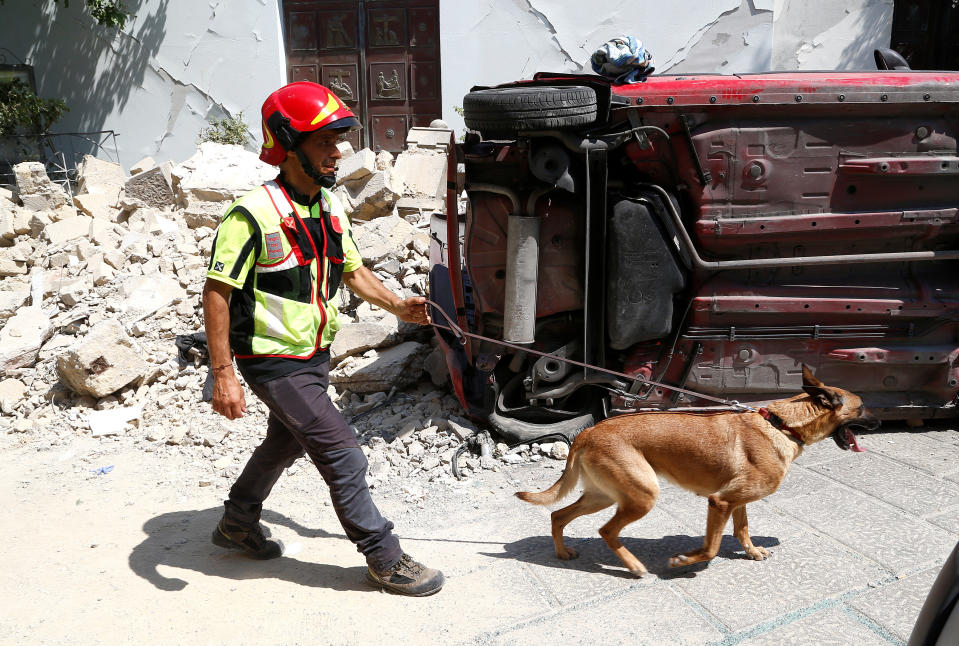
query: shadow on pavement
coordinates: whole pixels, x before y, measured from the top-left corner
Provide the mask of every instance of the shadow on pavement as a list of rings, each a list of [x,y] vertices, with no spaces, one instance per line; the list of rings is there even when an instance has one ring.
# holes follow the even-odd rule
[[[151,583],[160,590],[175,591],[183,590],[189,583],[179,578],[165,576],[159,570],[160,566],[190,570],[209,576],[238,580],[275,578],[305,586],[341,590],[359,590],[378,591],[365,583],[365,566],[349,567],[312,563],[285,556],[265,561],[251,559],[239,552],[220,548],[211,543],[210,536],[222,514],[222,506],[207,509],[179,511],[163,514],[150,519],[142,526],[147,537],[132,550],[128,559],[131,570]],[[264,512],[264,522],[289,527],[305,538],[346,538],[340,534],[333,534],[320,530],[306,528],[275,512]]]
[[[551,536],[535,536],[504,544],[504,553],[484,552],[484,556],[516,560],[539,566],[588,572],[604,572],[614,576],[633,578],[632,574],[626,569],[601,538],[565,538],[565,545],[577,551],[578,558],[566,561],[556,558]],[[684,535],[671,535],[656,539],[646,539],[621,537],[622,544],[643,563],[651,574],[663,579],[690,578],[709,567],[709,562],[678,568],[668,568],[668,559],[675,554],[692,551],[702,546],[703,538]],[[723,559],[747,559],[738,541],[734,537],[726,535],[723,539],[719,552],[713,563]],[[781,544],[776,537],[752,536],[753,544],[768,548]]]

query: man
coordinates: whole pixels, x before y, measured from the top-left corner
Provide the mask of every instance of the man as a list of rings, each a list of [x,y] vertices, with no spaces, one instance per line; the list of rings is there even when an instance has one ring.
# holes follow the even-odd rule
[[[341,204],[329,190],[335,183],[335,167],[340,154],[336,145],[344,133],[360,126],[355,116],[327,87],[298,81],[271,93],[262,107],[264,144],[259,158],[280,168],[280,176],[236,200],[227,211],[217,231],[203,294],[205,325],[214,380],[213,410],[232,420],[246,412],[243,388],[234,373],[231,352],[247,384],[269,409],[266,439],[254,452],[232,488],[212,540],[218,546],[241,550],[264,560],[282,555],[279,543],[267,540],[259,523],[262,505],[283,470],[306,452],[329,486],[333,506],[348,537],[367,558],[369,582],[406,595],[423,596],[437,592],[445,581],[441,572],[422,566],[402,551],[391,522],[382,517],[372,500],[365,477],[368,464],[355,436],[329,398],[329,346],[340,326],[335,304],[340,281],[368,302],[388,310],[404,321],[422,324],[428,322],[424,297],[402,299],[388,290],[362,262]]]

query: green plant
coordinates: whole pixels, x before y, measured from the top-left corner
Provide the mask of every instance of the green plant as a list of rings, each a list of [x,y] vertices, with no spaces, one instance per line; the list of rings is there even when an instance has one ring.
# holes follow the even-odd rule
[[[44,99],[37,96],[30,86],[18,79],[14,79],[9,82],[0,83],[0,136],[26,133],[31,134],[39,134],[46,133],[52,124],[58,120],[64,112],[69,110],[62,99]]]
[[[199,143],[209,142],[247,146],[253,138],[243,120],[243,111],[236,115],[221,119],[213,118],[209,119],[210,127],[202,129],[199,134]]]
[[[85,4],[92,16],[100,25],[108,27],[115,27],[123,29],[127,20],[134,15],[127,11],[122,0],[84,0]],[[69,7],[70,0],[62,0],[64,7]],[[4,4],[6,0],[0,0],[0,4]],[[59,3],[61,0],[54,0],[54,3]]]

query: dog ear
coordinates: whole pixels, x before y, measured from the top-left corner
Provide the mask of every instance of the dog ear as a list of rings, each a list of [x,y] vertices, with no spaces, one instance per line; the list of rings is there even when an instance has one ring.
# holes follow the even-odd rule
[[[802,364],[803,380],[803,385],[802,389],[824,407],[834,410],[841,408],[843,405],[843,399],[841,395],[831,390],[815,377],[807,365]]]
[[[805,391],[807,386],[819,388],[823,388],[826,386],[814,376],[809,366],[804,363],[802,365],[803,387]]]

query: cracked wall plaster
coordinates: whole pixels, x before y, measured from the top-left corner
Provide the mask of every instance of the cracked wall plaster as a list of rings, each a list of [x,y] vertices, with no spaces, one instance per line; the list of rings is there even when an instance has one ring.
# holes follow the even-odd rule
[[[72,109],[55,128],[60,131],[115,129],[121,164],[126,168],[148,154],[158,160],[182,161],[193,153],[200,130],[208,125],[207,119],[242,114],[256,140],[259,136],[259,109],[265,95],[286,81],[286,65],[283,51],[280,0],[205,0],[201,3],[164,0],[130,0],[136,15],[122,34],[96,26],[79,1],[54,10],[51,2],[5,3],[0,40],[16,56],[34,64],[41,96],[64,98]],[[675,0],[669,4],[654,0],[594,0],[574,3],[567,0],[440,0],[443,115],[449,125],[462,133],[463,119],[453,111],[473,85],[492,85],[533,76],[537,71],[590,73],[590,53],[611,37],[629,33],[643,40],[652,53],[657,73],[756,72],[768,70],[872,68],[872,49],[889,44],[893,0]]]
[[[533,76],[536,71],[591,73],[588,60],[593,51],[614,35],[630,34],[642,40],[652,53],[657,73],[690,73],[694,72],[737,73],[803,69],[872,69],[872,49],[890,44],[893,0],[676,0],[669,4],[653,0],[594,0],[574,3],[563,0],[481,0],[469,3],[441,0],[443,112],[448,125],[462,133],[463,119],[453,112],[473,85],[492,85]]]
[[[147,155],[163,161],[182,162],[194,153],[200,130],[208,126],[208,119],[242,114],[256,141],[259,137],[259,109],[266,94],[285,82],[286,74],[277,2],[264,0],[208,0],[204,2],[175,2],[171,0],[140,0],[127,3],[136,14],[122,32],[97,26],[79,1],[53,9],[52,3],[6,3],[0,27],[0,42],[34,66],[40,96],[63,98],[71,110],[54,126],[54,132],[115,130],[120,164],[126,169]],[[111,145],[99,157],[113,158]]]

